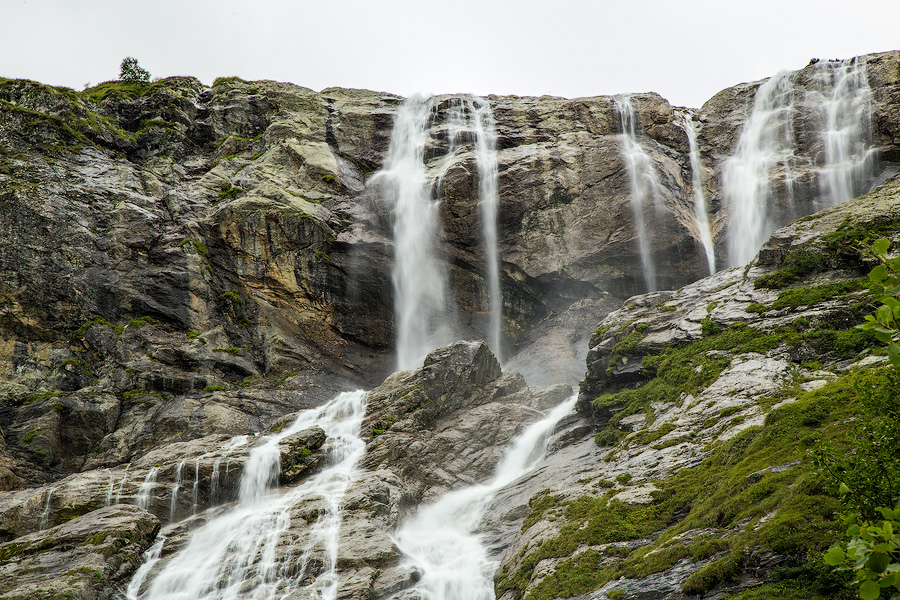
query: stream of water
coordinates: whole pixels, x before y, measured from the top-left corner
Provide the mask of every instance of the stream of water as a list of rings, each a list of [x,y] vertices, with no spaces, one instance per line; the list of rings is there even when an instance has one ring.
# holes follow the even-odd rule
[[[189,542],[155,577],[129,585],[129,598],[144,600],[220,600],[236,598],[259,600],[284,597],[302,590],[311,597],[329,600],[335,598],[337,581],[336,565],[340,504],[351,481],[364,447],[359,431],[366,405],[366,392],[344,392],[322,407],[301,413],[292,425],[252,450],[242,472],[238,504],[191,533]],[[328,466],[301,484],[282,493],[276,489],[280,466],[279,442],[289,435],[314,426],[322,427],[328,437]],[[318,516],[301,545],[284,535],[290,524],[290,509],[301,501],[317,502]],[[148,563],[159,559],[160,546],[149,551]],[[138,572],[141,578],[147,577],[148,568]]]
[[[820,89],[810,94],[820,113],[822,137],[825,157],[824,164],[818,175],[822,201],[820,208],[836,205],[866,192],[871,183],[875,151],[871,143],[872,99],[866,73],[865,60],[861,58],[838,61],[821,61],[816,64],[816,76]]]
[[[695,224],[699,238],[703,246],[710,276],[716,272],[716,263],[712,233],[707,212],[707,205],[702,183],[702,168],[696,127],[690,115],[682,114],[682,124],[689,141],[690,160],[692,172],[692,189],[694,201],[694,212]]]
[[[449,493],[433,504],[422,508],[396,534],[396,544],[423,574],[416,587],[423,599],[430,600],[494,600],[493,577],[498,563],[489,560],[486,549],[477,532],[477,528],[491,499],[496,492],[534,469],[543,457],[550,434],[562,418],[571,413],[574,408],[577,396],[573,396],[555,408],[543,419],[533,424],[514,440],[497,467],[493,477],[490,481]]]
[[[631,96],[616,96],[615,101],[616,109],[620,117],[622,129],[620,137],[622,157],[630,179],[630,200],[642,266],[645,291],[653,291],[657,289],[656,269],[645,221],[645,212],[650,199],[656,208],[660,208],[660,184],[652,162],[638,141],[635,132],[637,119]]]

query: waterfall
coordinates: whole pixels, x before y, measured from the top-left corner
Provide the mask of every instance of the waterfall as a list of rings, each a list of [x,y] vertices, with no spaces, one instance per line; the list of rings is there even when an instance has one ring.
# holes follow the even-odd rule
[[[489,330],[486,340],[498,361],[503,362],[501,325],[502,321],[502,296],[499,280],[499,259],[497,225],[499,205],[499,183],[497,157],[497,134],[492,111],[487,100],[477,97],[462,99],[454,105],[449,114],[449,156],[454,155],[459,146],[459,139],[463,134],[470,133],[474,136],[474,152],[478,177],[478,204],[485,250],[485,279],[487,283],[488,298]]]
[[[138,600],[140,590],[149,572],[153,569],[160,558],[163,547],[167,538],[163,535],[159,535],[152,546],[143,554],[143,562],[133,576],[126,589],[126,600]]]
[[[811,93],[812,101],[818,108],[822,124],[821,136],[824,149],[824,164],[819,173],[819,185],[823,206],[834,206],[864,193],[871,183],[874,152],[871,143],[872,98],[867,78],[864,58],[839,61],[821,61],[816,64],[814,76],[821,89]]]
[[[143,482],[139,487],[136,493],[135,500],[136,505],[144,509],[148,509],[152,498],[152,492],[156,485],[156,480],[159,469],[158,467],[153,467],[148,472]]]
[[[200,464],[199,459],[195,459],[194,479],[192,493],[192,515],[196,514],[197,509],[198,505],[199,485],[200,477],[199,468]]]
[[[51,505],[52,489],[48,490],[43,511],[39,518],[38,531],[42,531],[48,528],[49,521],[51,509]]]
[[[651,160],[637,141],[635,132],[636,116],[631,96],[620,96],[615,98],[616,109],[619,114],[622,126],[621,143],[621,153],[630,178],[630,200],[641,260],[646,291],[655,291],[657,287],[655,266],[646,229],[644,214],[648,198],[652,199],[657,210],[661,208],[660,184]]]
[[[393,282],[395,297],[395,320],[398,369],[402,370],[419,367],[428,352],[448,341],[450,337],[447,328],[447,285],[437,257],[436,249],[440,236],[438,203],[432,199],[432,183],[426,175],[424,160],[429,124],[434,112],[433,101],[419,96],[411,96],[400,106],[395,119],[384,167],[373,178],[373,182],[384,185],[391,205],[394,242]]]
[[[115,487],[115,480],[114,476],[110,470],[106,469],[108,473],[109,477],[109,484],[106,495],[105,499],[104,506],[110,506],[113,502],[114,493]]]
[[[302,412],[293,424],[252,450],[241,474],[239,501],[235,506],[193,532],[187,545],[163,567],[155,577],[144,586],[145,592],[139,595],[140,581],[129,588],[129,598],[144,600],[190,600],[232,598],[260,599],[295,597],[335,599],[337,583],[336,567],[340,504],[355,472],[356,464],[365,447],[358,434],[366,407],[366,392],[357,391],[341,394],[323,407]],[[330,439],[328,466],[299,485],[279,494],[275,489],[280,466],[278,444],[284,437],[314,426],[320,426]],[[306,532],[310,538],[304,547],[295,549],[286,533],[290,524],[290,509],[303,500],[322,503],[318,518]],[[291,556],[278,555],[287,551],[297,553]]]
[[[706,200],[703,190],[701,172],[701,163],[696,128],[690,114],[682,114],[683,128],[688,138],[690,154],[690,161],[692,172],[692,186],[694,202],[694,211],[695,223],[700,240],[704,248],[709,274],[714,274],[716,270],[714,247],[707,211]]]
[[[728,236],[728,257],[731,266],[740,266],[749,263],[775,228],[769,214],[769,204],[772,197],[770,180],[777,165],[787,166],[794,153],[794,144],[791,129],[794,96],[791,72],[781,72],[760,85],[756,93],[752,110],[743,127],[735,154],[724,162],[723,192],[729,217]]]
[[[543,456],[549,437],[557,423],[574,409],[577,396],[573,396],[555,408],[542,420],[528,427],[513,443],[499,464],[491,481],[449,493],[434,504],[423,508],[397,532],[395,541],[411,562],[424,573],[417,586],[421,597],[431,600],[494,600],[493,577],[497,564],[489,559],[479,537],[475,532],[487,506],[495,492],[534,469]]]
[[[183,459],[176,465],[174,481],[172,488],[170,506],[169,521],[174,522],[175,513],[176,513],[178,493],[180,489],[183,469],[186,461]]]

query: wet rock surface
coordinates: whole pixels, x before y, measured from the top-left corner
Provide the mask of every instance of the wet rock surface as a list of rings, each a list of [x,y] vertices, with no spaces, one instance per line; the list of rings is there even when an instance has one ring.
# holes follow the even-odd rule
[[[79,598],[113,598],[133,571],[160,523],[167,526],[169,557],[186,543],[191,531],[232,506],[248,454],[293,421],[298,411],[321,405],[341,390],[374,386],[362,432],[367,445],[359,476],[347,491],[340,546],[341,598],[407,597],[422,574],[404,565],[390,534],[417,506],[490,476],[510,439],[563,399],[587,366],[578,410],[551,439],[551,454],[540,468],[497,494],[481,527],[490,551],[513,574],[535,548],[557,536],[566,522],[559,505],[604,494],[629,506],[654,506],[661,482],[706,460],[711,449],[765,423],[768,412],[839,377],[860,358],[817,339],[755,351],[708,350],[717,377],[689,393],[660,398],[626,416],[621,402],[595,403],[604,392],[636,389],[659,374],[656,356],[740,325],[768,334],[786,326],[852,328],[867,297],[862,286],[801,304],[783,297],[784,288],[841,286],[865,274],[871,265],[853,246],[861,230],[896,237],[900,132],[900,52],[866,58],[872,97],[872,142],[878,157],[871,176],[887,183],[876,193],[777,230],[750,268],[726,270],[708,279],[692,212],[691,168],[680,113],[690,112],[698,126],[705,188],[718,255],[724,254],[723,165],[731,154],[759,82],[726,89],[699,109],[677,109],[656,94],[636,94],[637,138],[660,177],[660,207],[648,217],[649,243],[665,291],[629,297],[644,290],[615,98],[489,97],[498,132],[499,239],[505,356],[516,356],[504,371],[483,342],[460,342],[435,350],[420,369],[390,374],[393,342],[391,208],[370,177],[383,163],[400,97],[362,90],[327,89],[319,93],[290,84],[220,79],[209,88],[193,78],[171,78],[136,88],[113,82],[79,93],[26,81],[0,80],[0,543],[0,583],[4,597],[60,596],[64,584]],[[450,282],[456,338],[485,338],[488,310],[472,139],[449,151],[446,117],[455,97],[438,96],[424,151],[443,230],[439,255]],[[797,145],[791,190],[775,182],[772,213],[783,220],[814,212],[823,154],[814,119],[800,110],[792,126]],[[314,477],[328,461],[329,441],[314,428],[282,440],[280,483],[286,491]],[[597,598],[614,588],[645,598],[676,597],[690,575],[722,557],[719,552],[591,593]],[[785,556],[744,557],[740,584],[713,590],[720,595],[759,583]],[[312,501],[291,509],[290,543],[303,543],[323,506]],[[643,538],[600,548],[608,567],[622,553],[656,543]],[[750,486],[793,471],[788,460],[753,470]],[[563,556],[542,559],[528,590],[563,567]],[[793,76],[799,99],[815,86],[815,64]],[[557,508],[530,523],[535,497],[557,496]],[[109,535],[82,548],[74,542],[88,529]],[[797,252],[813,254],[816,264],[797,275]]]
[[[95,511],[52,528],[22,536],[13,541],[0,545],[0,597],[12,599],[34,597],[47,598],[114,599],[139,565],[142,553],[148,548],[159,530],[159,522],[154,516],[135,506],[116,505]]]

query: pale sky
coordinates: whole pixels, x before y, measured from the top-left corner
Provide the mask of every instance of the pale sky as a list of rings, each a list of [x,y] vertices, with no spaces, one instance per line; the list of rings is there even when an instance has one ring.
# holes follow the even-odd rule
[[[0,0],[0,76],[31,79],[78,89],[117,77],[121,59],[132,55],[155,77],[192,74],[208,85],[218,76],[287,81],[317,90],[333,86],[364,88],[406,95],[416,92],[580,96],[656,91],[675,105],[697,107],[723,88],[805,66],[811,58],[847,58],[860,54],[900,49],[900,0],[595,0],[442,0],[283,0]]]

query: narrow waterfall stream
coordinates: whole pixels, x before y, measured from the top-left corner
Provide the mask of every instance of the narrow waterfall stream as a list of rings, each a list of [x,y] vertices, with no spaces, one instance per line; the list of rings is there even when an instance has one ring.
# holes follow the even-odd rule
[[[143,579],[159,558],[163,541],[147,552],[147,567],[139,570],[128,589],[130,600],[189,600],[238,598],[259,600],[286,596],[303,588],[310,597],[334,599],[337,583],[336,564],[340,506],[364,448],[359,432],[365,410],[367,394],[362,391],[341,393],[327,405],[301,413],[293,424],[252,450],[242,472],[238,504],[191,533],[190,542],[144,585]],[[328,466],[301,484],[282,493],[275,489],[280,471],[279,442],[288,436],[314,426],[322,427],[328,437]],[[301,545],[282,536],[290,526],[290,508],[303,500],[317,503],[318,518],[311,526]]]
[[[427,169],[426,147],[437,108],[434,98],[410,96],[397,111],[384,167],[372,179],[373,183],[384,187],[392,212],[394,247],[394,264],[392,274],[395,296],[397,369],[404,370],[420,366],[427,353],[452,339],[451,296],[448,290],[447,276],[438,257],[441,234],[438,200],[434,198],[435,176],[430,176]],[[501,331],[502,299],[499,281],[499,260],[497,230],[499,195],[497,156],[497,133],[490,105],[486,100],[475,96],[458,98],[448,112],[448,151],[445,158],[452,160],[459,148],[472,140],[478,180],[478,203],[484,247],[484,269],[488,300],[489,326],[484,336],[498,360],[503,361]]]
[[[819,106],[822,122],[822,141],[824,146],[825,162],[819,174],[823,207],[834,206],[866,192],[871,183],[875,151],[871,143],[872,99],[866,73],[865,59],[838,61],[821,61],[816,64],[816,75],[822,91],[813,92],[814,100]]]
[[[752,110],[744,125],[735,154],[726,161],[724,169],[723,190],[726,205],[730,218],[728,230],[728,257],[730,266],[741,266],[749,262],[772,232],[775,226],[768,213],[772,195],[770,180],[774,168],[780,164],[785,164],[795,151],[791,128],[791,120],[794,103],[794,88],[791,80],[792,72],[782,72],[760,85],[756,93]]]
[[[656,270],[645,222],[645,212],[648,199],[652,199],[655,207],[659,208],[659,182],[651,160],[638,142],[636,136],[636,116],[631,96],[616,96],[615,101],[616,109],[620,117],[622,129],[621,140],[621,153],[630,178],[631,191],[630,200],[634,221],[635,233],[637,237],[646,291],[653,291],[657,290]]]
[[[451,338],[447,324],[448,309],[446,277],[441,268],[436,254],[440,231],[437,202],[432,199],[432,182],[427,176],[424,162],[428,128],[434,112],[433,100],[411,95],[401,106],[396,115],[384,167],[373,178],[374,182],[385,185],[392,212],[394,243],[393,281],[395,296],[395,319],[397,358],[397,369],[404,370],[420,366],[426,354]]]
[[[682,114],[682,126],[689,140],[690,161],[692,173],[692,189],[694,201],[694,211],[695,223],[706,258],[709,275],[716,273],[716,263],[713,240],[707,210],[706,198],[703,189],[700,154],[696,127],[690,115]]]
[[[494,600],[493,577],[497,564],[489,559],[476,530],[487,506],[495,492],[521,477],[537,466],[544,454],[549,436],[559,421],[574,410],[576,394],[556,407],[542,420],[531,425],[515,439],[496,469],[493,479],[488,482],[451,492],[432,505],[421,508],[396,534],[396,544],[424,574],[416,587],[424,600]]]
[[[448,127],[449,145],[449,155],[454,156],[464,135],[469,133],[474,139],[474,151],[478,180],[478,203],[484,246],[485,279],[487,284],[489,320],[489,329],[485,339],[500,363],[504,362],[501,328],[502,316],[502,296],[499,280],[499,259],[497,225],[499,205],[499,183],[497,159],[497,134],[492,111],[487,100],[475,96],[461,99],[450,110]]]
[[[485,250],[486,277],[488,285],[490,322],[490,332],[487,341],[501,365],[504,360],[501,337],[502,299],[499,281],[499,261],[497,227],[499,204],[499,192],[497,154],[497,135],[493,115],[488,102],[480,97],[471,101],[476,135],[475,148],[476,162],[478,169],[479,208],[481,216]]]

